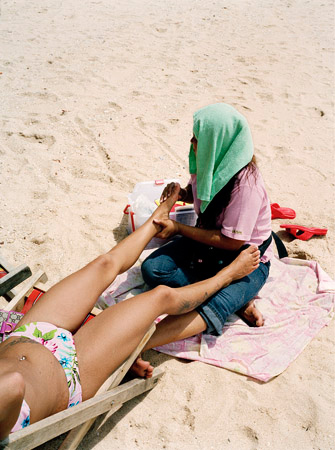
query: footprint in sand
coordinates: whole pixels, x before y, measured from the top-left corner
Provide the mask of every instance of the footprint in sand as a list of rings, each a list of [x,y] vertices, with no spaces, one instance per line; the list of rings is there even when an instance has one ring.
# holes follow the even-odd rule
[[[48,193],[44,191],[38,192],[40,191],[34,191],[33,194],[33,198],[37,200],[47,200],[48,198]]]
[[[142,97],[147,98],[149,99],[154,97],[154,95],[147,93],[148,92],[134,90],[133,92],[132,90],[132,95],[136,97]]]
[[[297,258],[303,260],[313,260],[313,256],[307,252],[302,250],[294,250],[293,252],[289,252],[289,257],[293,258]]]
[[[59,100],[59,97],[56,95],[52,93],[46,92],[26,92],[22,94],[23,96],[32,97],[38,98],[44,100],[51,101],[55,102]]]
[[[40,144],[44,144],[48,146],[48,148],[52,146],[55,142],[55,140],[54,136],[40,134],[38,133],[26,134],[22,132],[19,132],[18,135],[23,138],[30,141],[30,142],[34,143],[38,142]]]
[[[46,135],[38,133],[33,133],[29,134],[22,132],[17,132],[7,131],[6,133],[8,137],[17,137],[22,138],[26,141],[28,141],[34,144],[37,143],[46,145],[49,149],[56,141],[55,137],[51,135]]]
[[[33,119],[29,119],[24,122],[26,126],[29,126],[39,124],[40,122],[39,120],[35,119],[31,118]]]
[[[108,104],[109,108],[111,108],[115,111],[119,111],[118,112],[122,110],[122,107],[116,103],[111,101],[109,101]]]
[[[183,408],[186,414],[186,416],[183,420],[183,423],[186,425],[193,431],[195,430],[195,417],[188,406],[184,406],[184,408]]]
[[[256,442],[258,442],[259,438],[257,433],[253,428],[246,426],[243,430],[246,435],[249,439],[255,443]]]
[[[155,133],[166,133],[167,131],[167,127],[164,125],[160,123],[149,122],[145,122],[141,117],[137,117],[139,118],[136,118],[140,127],[143,129],[149,129],[153,131]]]

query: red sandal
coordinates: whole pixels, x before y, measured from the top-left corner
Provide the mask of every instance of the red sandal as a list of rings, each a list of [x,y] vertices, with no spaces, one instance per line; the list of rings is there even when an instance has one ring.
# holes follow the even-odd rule
[[[312,227],[307,227],[299,225],[291,224],[281,224],[280,226],[281,228],[285,228],[288,232],[298,239],[305,241],[310,239],[312,236],[317,235],[326,235],[328,229],[324,229]]]
[[[276,218],[283,219],[293,219],[296,217],[296,213],[293,209],[284,207],[280,207],[278,203],[273,203],[269,206],[271,206],[271,219],[278,219]]]

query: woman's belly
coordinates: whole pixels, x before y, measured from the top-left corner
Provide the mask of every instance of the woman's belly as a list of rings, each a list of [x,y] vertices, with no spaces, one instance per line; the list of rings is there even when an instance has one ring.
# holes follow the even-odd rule
[[[31,424],[46,417],[67,408],[69,393],[65,373],[59,362],[50,351],[41,344],[27,338],[21,337],[13,337],[0,344],[0,373],[18,371],[24,378],[26,386],[24,397],[30,408],[30,412]]]

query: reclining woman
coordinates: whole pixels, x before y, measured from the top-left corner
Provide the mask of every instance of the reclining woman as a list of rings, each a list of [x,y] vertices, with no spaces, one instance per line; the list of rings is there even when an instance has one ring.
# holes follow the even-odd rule
[[[21,320],[17,327],[0,346],[0,440],[10,433],[92,397],[108,377],[135,349],[153,321],[162,314],[180,315],[192,310],[221,288],[258,268],[260,251],[254,245],[243,252],[227,267],[208,280],[177,289],[161,286],[120,303],[104,311],[82,327],[78,328],[96,302],[99,296],[119,274],[125,271],[133,265],[148,242],[160,231],[160,227],[153,221],[166,219],[179,194],[180,186],[176,185],[168,199],[160,205],[146,223],[107,253],[100,256],[83,268],[54,285],[32,308]]]

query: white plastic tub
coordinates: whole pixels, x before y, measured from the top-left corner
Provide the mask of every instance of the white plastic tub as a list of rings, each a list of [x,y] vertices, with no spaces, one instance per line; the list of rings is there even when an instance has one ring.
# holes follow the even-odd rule
[[[128,223],[127,228],[129,234],[141,226],[151,215],[157,206],[154,201],[159,200],[164,187],[171,182],[181,182],[177,179],[163,179],[165,180],[160,180],[141,182],[136,184],[132,193],[128,197],[128,204],[124,210],[124,214],[128,214]],[[182,206],[176,208],[174,212],[170,213],[170,218],[186,225],[194,226],[196,221],[196,215],[193,206]]]

